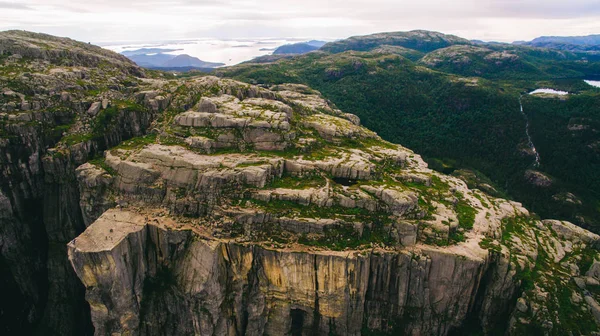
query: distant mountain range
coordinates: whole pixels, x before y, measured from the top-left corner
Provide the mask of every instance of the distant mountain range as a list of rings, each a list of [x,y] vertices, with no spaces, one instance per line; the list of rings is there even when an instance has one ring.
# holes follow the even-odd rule
[[[206,62],[192,56],[185,54],[177,55],[169,54],[169,52],[177,51],[182,49],[145,48],[121,52],[121,54],[132,60],[138,65],[146,68],[157,69],[163,69],[167,68],[171,69],[182,68],[190,69],[191,68],[213,68],[225,65],[224,63],[210,62]]]
[[[555,49],[571,51],[585,51],[600,52],[600,35],[589,35],[587,36],[544,36],[536,38],[531,41],[516,41],[514,44]]]
[[[274,50],[273,54],[275,55],[298,54],[302,54],[317,50],[327,43],[325,41],[311,40],[311,41],[292,44],[288,44],[281,46]]]

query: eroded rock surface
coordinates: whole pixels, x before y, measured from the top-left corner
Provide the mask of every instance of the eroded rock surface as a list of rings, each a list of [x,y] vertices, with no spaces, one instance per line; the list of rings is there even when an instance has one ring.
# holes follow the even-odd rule
[[[157,126],[155,134],[131,140],[108,151],[100,162],[84,164],[77,169],[82,209],[88,230],[69,244],[70,261],[86,286],[96,333],[241,335],[284,334],[323,335],[361,335],[368,330],[392,334],[445,335],[474,320],[484,333],[501,330],[518,335],[530,329],[555,332],[570,324],[556,318],[555,312],[596,324],[593,313],[598,301],[585,286],[596,286],[595,271],[576,266],[585,258],[595,260],[597,236],[566,222],[536,220],[520,204],[490,197],[479,191],[470,191],[462,180],[431,171],[418,155],[403,147],[386,142],[325,102],[317,93],[300,85],[279,86],[272,92],[228,80],[204,77],[187,84],[201,90],[199,103],[174,112]],[[252,132],[259,129],[281,135],[270,146],[262,146]],[[562,298],[566,295],[575,298],[566,305]]]

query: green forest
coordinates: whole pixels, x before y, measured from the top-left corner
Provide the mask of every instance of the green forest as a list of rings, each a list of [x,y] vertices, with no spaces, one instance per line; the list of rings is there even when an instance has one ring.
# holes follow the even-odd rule
[[[599,73],[596,62],[579,62],[575,53],[561,62],[555,52],[546,53],[530,47],[510,47],[505,52],[517,55],[513,61],[491,62],[479,54],[475,57],[469,52],[463,55],[471,59],[468,65],[440,61],[435,67],[427,64],[427,58],[444,56],[444,50],[466,46],[458,46],[435,50],[415,62],[392,52],[394,48],[378,49],[372,52],[346,51],[336,54],[317,52],[260,65],[249,63],[222,70],[216,74],[260,84],[303,83],[316,89],[343,111],[358,115],[365,126],[375,131],[386,140],[404,145],[422,155],[431,168],[463,177],[471,187],[476,187],[493,195],[507,197],[523,203],[543,218],[565,219],[600,232],[600,141],[600,90],[584,83],[582,79]],[[530,121],[530,133],[541,158],[540,167],[533,167],[535,158],[528,150],[525,129],[526,121],[519,108],[519,98],[523,95],[524,110]],[[570,91],[568,98],[530,96],[525,94],[541,86]],[[533,169],[552,180],[549,186],[539,186],[526,179],[526,171]],[[369,41],[368,49],[375,49],[378,45]],[[490,46],[490,50],[500,52],[500,46]],[[448,57],[458,58],[454,50]],[[337,45],[333,49],[348,49]]]

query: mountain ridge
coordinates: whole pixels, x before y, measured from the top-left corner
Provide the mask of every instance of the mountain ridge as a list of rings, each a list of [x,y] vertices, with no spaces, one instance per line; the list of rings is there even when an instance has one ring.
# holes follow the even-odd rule
[[[562,50],[586,52],[600,52],[600,35],[596,34],[595,35],[579,36],[544,36],[538,37],[530,41],[519,41],[513,42],[513,44],[524,45]]]
[[[214,68],[225,65],[224,63],[212,62],[205,62],[196,57],[185,54],[170,54],[169,52],[177,51],[179,49],[149,48],[144,48],[133,50],[120,52],[125,56],[136,63],[138,65],[142,67],[153,69],[170,68],[197,68],[199,69]]]

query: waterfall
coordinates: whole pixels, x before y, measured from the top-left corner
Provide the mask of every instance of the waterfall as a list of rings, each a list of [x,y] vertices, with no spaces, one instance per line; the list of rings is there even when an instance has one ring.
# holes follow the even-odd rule
[[[520,111],[521,113],[525,119],[526,123],[525,131],[528,141],[528,145],[535,155],[535,158],[534,167],[539,167],[540,161],[540,156],[533,143],[529,131],[529,126],[530,126],[528,118],[524,111],[521,98],[523,97],[521,96],[519,97]]]

